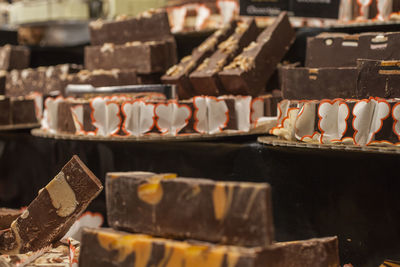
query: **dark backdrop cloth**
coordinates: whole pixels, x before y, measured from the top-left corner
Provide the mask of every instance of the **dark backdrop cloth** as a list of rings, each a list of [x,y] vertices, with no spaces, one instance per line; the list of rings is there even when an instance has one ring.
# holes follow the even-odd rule
[[[116,171],[132,171],[175,172],[181,176],[209,178],[220,180],[267,182],[272,185],[276,240],[281,241],[296,240],[335,235],[339,235],[342,264],[351,262],[356,266],[378,266],[385,258],[400,259],[400,178],[398,168],[400,164],[400,156],[375,153],[340,151],[325,151],[275,147],[258,144],[254,138],[227,139],[211,142],[132,142],[128,143],[56,140],[33,137],[26,132],[4,133],[0,135],[0,206],[17,207],[27,205],[73,155],[77,154],[104,183],[105,172]],[[105,213],[105,197],[104,192],[90,205],[89,210]]]

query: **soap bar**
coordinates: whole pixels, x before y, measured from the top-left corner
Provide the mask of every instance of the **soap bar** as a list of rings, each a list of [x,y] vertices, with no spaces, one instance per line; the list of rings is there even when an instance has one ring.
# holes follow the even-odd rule
[[[10,106],[11,110],[11,118],[12,124],[22,124],[39,123],[38,119],[36,115],[36,105],[34,100],[32,99],[27,98],[23,97],[17,97],[15,98],[11,98]]]
[[[294,100],[316,100],[342,98],[356,98],[360,96],[356,93],[357,83],[357,67],[331,67],[317,68],[297,67],[294,65],[289,65],[281,68],[281,73],[282,77],[281,88],[284,98]]]
[[[23,69],[28,68],[30,63],[30,52],[28,48],[23,46],[18,46],[6,45],[2,47],[0,47],[0,70],[4,70]]]
[[[5,96],[0,96],[0,125],[9,125],[12,123],[11,119],[11,115],[10,98]]]
[[[10,228],[12,222],[20,216],[22,212],[21,210],[5,208],[0,208],[0,230]]]
[[[143,42],[150,41],[162,41],[172,37],[167,12],[161,9],[153,10],[146,11],[133,18],[123,17],[122,16],[113,21],[107,21],[99,20],[91,22],[89,25],[91,45],[98,46],[106,43],[123,44],[134,41],[139,41]]]
[[[258,34],[257,27],[253,18],[243,18],[237,22],[237,25],[233,34],[226,40],[218,45],[217,51],[203,61],[195,71],[190,74],[190,80],[193,86],[195,93],[199,95],[212,95],[216,96],[222,94],[224,91],[218,77],[218,72],[222,70],[237,54],[241,52],[243,48],[250,44],[251,41],[256,39]]]
[[[360,97],[365,98],[373,97],[392,98],[400,98],[400,89],[399,85],[400,81],[400,60],[383,61],[379,60],[370,60],[360,59],[356,62],[358,63],[357,70],[357,92]]]
[[[185,99],[194,96],[193,88],[190,82],[189,77],[190,73],[198,67],[202,63],[204,59],[212,55],[216,50],[219,44],[228,38],[234,31],[237,22],[232,21],[224,26],[220,29],[215,32],[209,37],[199,46],[193,50],[192,54],[184,58],[177,64],[168,69],[166,73],[162,78],[163,83],[168,84],[173,84],[177,85],[178,93],[180,99]]]
[[[269,184],[257,183],[217,182],[211,180],[187,178],[166,179],[163,175],[148,175],[144,177],[141,173],[134,173],[108,173],[106,180],[106,197],[108,220],[111,227],[132,232],[138,232],[157,236],[192,239],[211,242],[244,246],[268,246],[273,240],[273,226],[271,196]]]
[[[357,67],[357,59],[393,60],[400,59],[400,51],[398,48],[400,45],[400,33],[398,32],[381,33],[373,32],[366,32],[368,33],[354,34],[351,35],[343,33],[322,33],[314,37],[308,38],[307,43],[306,57],[305,66],[310,68],[331,67]]]
[[[147,74],[160,72],[164,72],[171,66],[177,62],[175,48],[175,41],[172,39],[162,41],[134,42],[126,43],[122,45],[116,45],[109,43],[107,43],[101,46],[89,46],[85,47],[85,67],[90,70],[99,69],[136,69],[138,73]]]
[[[67,98],[58,104],[57,113],[57,130],[59,133],[80,134],[85,134],[89,132],[94,132],[95,128],[92,124],[91,114],[92,110],[90,106],[90,100],[82,99],[71,99]]]
[[[95,87],[113,86],[128,85],[133,85],[138,83],[137,77],[135,69],[113,69],[109,70],[97,69],[92,71],[87,70],[83,70],[75,74],[69,74],[67,80],[69,84],[89,84]]]
[[[294,266],[299,267],[316,267],[339,266],[338,245],[337,237],[323,238],[292,242],[278,243],[264,249],[259,247],[251,248],[246,248],[234,246],[224,246],[195,241],[178,241],[137,234],[131,234],[104,228],[100,229],[92,229],[86,228],[83,232],[79,262],[80,266],[84,267],[99,266],[127,266],[140,267],[144,266],[203,267],[221,267],[225,266],[234,267],[263,267],[267,266],[282,267]]]
[[[290,23],[286,12],[282,12],[275,20],[274,23],[262,32],[257,38],[255,42],[251,42],[249,46],[245,47],[239,55],[219,73],[219,77],[225,90],[232,94],[253,95],[257,95],[265,89],[267,82],[274,72],[278,63],[281,61],[295,39],[295,32]]]
[[[31,251],[36,251],[49,245],[57,241],[63,237],[72,225],[89,204],[101,191],[103,187],[97,178],[82,162],[77,156],[73,156],[71,160],[67,163],[52,181],[44,188],[40,190],[38,195],[31,203],[25,211],[11,224],[11,228],[0,231],[0,253],[10,255],[24,253]]]

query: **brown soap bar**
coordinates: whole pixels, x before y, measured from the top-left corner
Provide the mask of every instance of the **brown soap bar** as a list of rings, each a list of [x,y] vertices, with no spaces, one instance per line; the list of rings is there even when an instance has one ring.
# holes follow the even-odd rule
[[[30,61],[30,52],[28,48],[23,46],[18,46],[6,45],[2,47],[0,47],[0,70],[1,70],[24,69],[29,67]]]
[[[282,77],[281,88],[283,94],[283,98],[294,100],[316,100],[342,98],[346,99],[353,98],[357,98],[356,87],[357,89],[357,68],[353,67],[310,68],[302,67],[297,67],[294,65],[289,65],[281,68]]]
[[[256,26],[254,18],[243,18],[237,22],[237,25],[233,34],[226,40],[218,45],[218,50],[211,56],[205,59],[194,72],[190,73],[190,80],[196,94],[201,95],[212,95],[216,96],[221,94],[224,91],[218,77],[218,72],[222,70],[224,66],[225,66],[252,41],[256,39],[258,34],[257,26]]]
[[[154,73],[152,74],[137,74],[138,84],[160,84],[162,83],[161,80],[162,73]]]
[[[1,71],[0,69],[0,95],[5,95],[6,89],[6,82],[7,72],[5,71]]]
[[[93,126],[91,117],[92,109],[90,105],[90,100],[82,99],[68,99],[68,98],[58,104],[57,115],[58,116],[57,123],[57,131],[61,133],[77,134],[80,129],[86,132],[91,132],[95,130],[95,127]],[[75,118],[75,122],[73,116],[72,109],[78,108],[78,106],[81,106],[83,110],[83,117],[77,130],[77,125],[79,119]]]
[[[0,230],[4,230],[5,229],[10,228],[12,222],[19,217],[22,213],[22,211],[20,210],[4,208],[0,208]]]
[[[6,95],[11,96],[22,96],[27,95],[32,92],[37,92],[42,93],[45,95],[63,94],[64,91],[67,84],[67,78],[69,74],[78,72],[81,68],[79,65],[69,64],[60,65],[45,67],[41,67],[33,69],[15,70],[8,73],[6,81]]]
[[[274,239],[270,188],[268,184],[225,182],[216,182],[211,180],[187,178],[163,179],[162,175],[147,174],[131,172],[133,173],[108,173],[106,181],[106,200],[109,225],[114,228],[134,232],[138,232],[157,236],[192,239],[211,242],[217,242],[223,244],[233,244],[243,246],[268,246]]]
[[[10,106],[11,110],[11,120],[12,124],[24,124],[39,123],[38,119],[36,115],[36,105],[34,100],[32,99],[27,98],[23,97],[17,97],[15,98],[11,98]]]
[[[101,69],[97,70],[90,71],[86,70],[83,70],[75,74],[69,74],[67,80],[69,84],[89,84],[95,87],[113,86],[132,85],[137,84],[138,82],[136,71],[135,69],[121,69],[104,70]]]
[[[189,79],[189,75],[193,70],[197,68],[204,59],[212,55],[216,50],[218,45],[229,37],[234,31],[237,22],[232,21],[220,29],[215,32],[209,37],[198,47],[193,50],[191,55],[185,57],[177,64],[171,67],[162,78],[163,83],[168,84],[177,84],[178,94],[180,99],[185,99],[194,96],[193,89]]]
[[[400,60],[396,61],[390,61],[370,60],[358,59],[357,74],[357,92],[359,97],[366,98],[372,97],[393,98],[400,98]]]
[[[151,73],[164,72],[171,66],[176,63],[177,59],[172,57],[169,52],[171,49],[171,44],[175,42],[172,38],[168,40],[162,41],[136,42],[128,43],[122,45],[115,45],[108,43],[101,46],[89,46],[85,47],[85,67],[90,70],[99,69],[136,69],[138,73],[149,74]]]
[[[91,44],[96,46],[106,44],[104,43],[124,44],[128,42],[137,41],[145,42],[148,41],[162,41],[171,37],[170,27],[167,12],[164,10],[154,10],[150,11],[146,11],[134,18],[127,18],[121,17],[114,21],[105,21],[99,20],[92,22],[89,24]]]
[[[307,42],[306,59],[305,66],[313,68],[326,67],[357,67],[357,59],[364,59],[387,60],[400,59],[400,51],[398,48],[400,45],[400,32],[380,33],[370,33],[355,34],[351,35],[343,33],[322,33],[314,37],[308,38]]]
[[[178,241],[137,234],[130,234],[109,229],[91,229],[85,228],[83,233],[79,263],[81,267],[125,266],[140,267],[144,266],[203,267],[263,267],[267,266],[280,267],[316,267],[339,266],[338,247],[338,241],[336,237],[281,243],[277,243],[265,249],[261,248],[248,248],[218,245],[194,241]]]
[[[218,74],[225,90],[232,94],[257,95],[265,89],[267,82],[274,72],[278,63],[281,61],[295,39],[295,31],[291,26],[286,12],[282,12],[275,20],[274,23],[261,33],[255,42],[253,42],[248,46],[228,65]]]
[[[9,97],[1,96],[0,97],[0,125],[8,125],[12,124],[11,113],[11,108],[10,99]]]
[[[97,178],[82,162],[77,156],[73,156],[71,160],[65,165],[57,176],[39,192],[38,196],[34,199],[25,211],[12,223],[11,228],[0,232],[0,252],[9,255],[29,252],[38,250],[49,245],[63,237],[72,225],[89,204],[101,191],[103,187]]]

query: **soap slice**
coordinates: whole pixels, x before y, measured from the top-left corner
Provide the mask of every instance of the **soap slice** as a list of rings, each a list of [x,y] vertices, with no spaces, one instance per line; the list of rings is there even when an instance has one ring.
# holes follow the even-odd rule
[[[72,158],[46,187],[40,190],[38,195],[31,203],[25,211],[12,223],[10,228],[0,232],[0,253],[9,255],[25,253],[31,251],[36,251],[49,245],[63,237],[72,225],[89,204],[101,191],[103,187],[101,183],[98,179],[84,164],[77,156],[73,156]]]
[[[337,237],[319,238],[301,241],[276,243],[267,248],[247,248],[232,246],[223,246],[209,243],[194,241],[179,241],[148,236],[115,231],[110,229],[90,229],[86,228],[83,233],[79,263],[80,267],[127,266],[159,266],[182,267],[263,267],[269,266],[278,267],[316,267],[339,266],[338,243]]]
[[[229,245],[235,245],[252,247],[257,246],[264,247],[270,245],[273,240],[273,224],[270,186],[265,183],[231,182],[218,182],[206,179],[182,178],[173,178],[169,176],[132,172],[130,173],[108,173],[106,180],[106,197],[108,220],[110,226],[115,229],[143,233],[156,236],[184,239],[192,239]]]

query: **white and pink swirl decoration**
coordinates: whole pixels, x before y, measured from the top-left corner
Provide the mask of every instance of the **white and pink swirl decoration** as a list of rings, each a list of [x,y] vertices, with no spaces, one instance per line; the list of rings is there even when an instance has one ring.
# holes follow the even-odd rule
[[[155,105],[151,103],[147,103],[142,100],[137,100],[135,101],[131,101],[125,102],[122,106],[122,111],[125,116],[124,122],[122,128],[122,129],[128,136],[132,135],[137,137],[149,132],[154,127],[155,121],[155,112],[154,114]]]
[[[350,112],[348,107],[343,100],[335,100],[331,101],[327,100],[328,101],[322,101],[320,105],[318,110],[319,122],[319,128],[321,132],[320,142],[325,143],[340,142],[347,129],[347,119],[349,118]]]
[[[187,124],[192,115],[192,112],[189,106],[182,104],[180,104],[175,101],[170,101],[167,103],[158,104],[155,109],[155,113],[157,117],[157,121],[156,123],[157,127],[162,134],[167,135],[171,135],[176,136]]]
[[[116,135],[120,129],[121,124],[120,107],[118,103],[109,99],[100,97],[95,97],[91,102],[92,114],[91,112],[92,120],[92,124],[96,127],[95,134],[101,136],[109,136]]]

